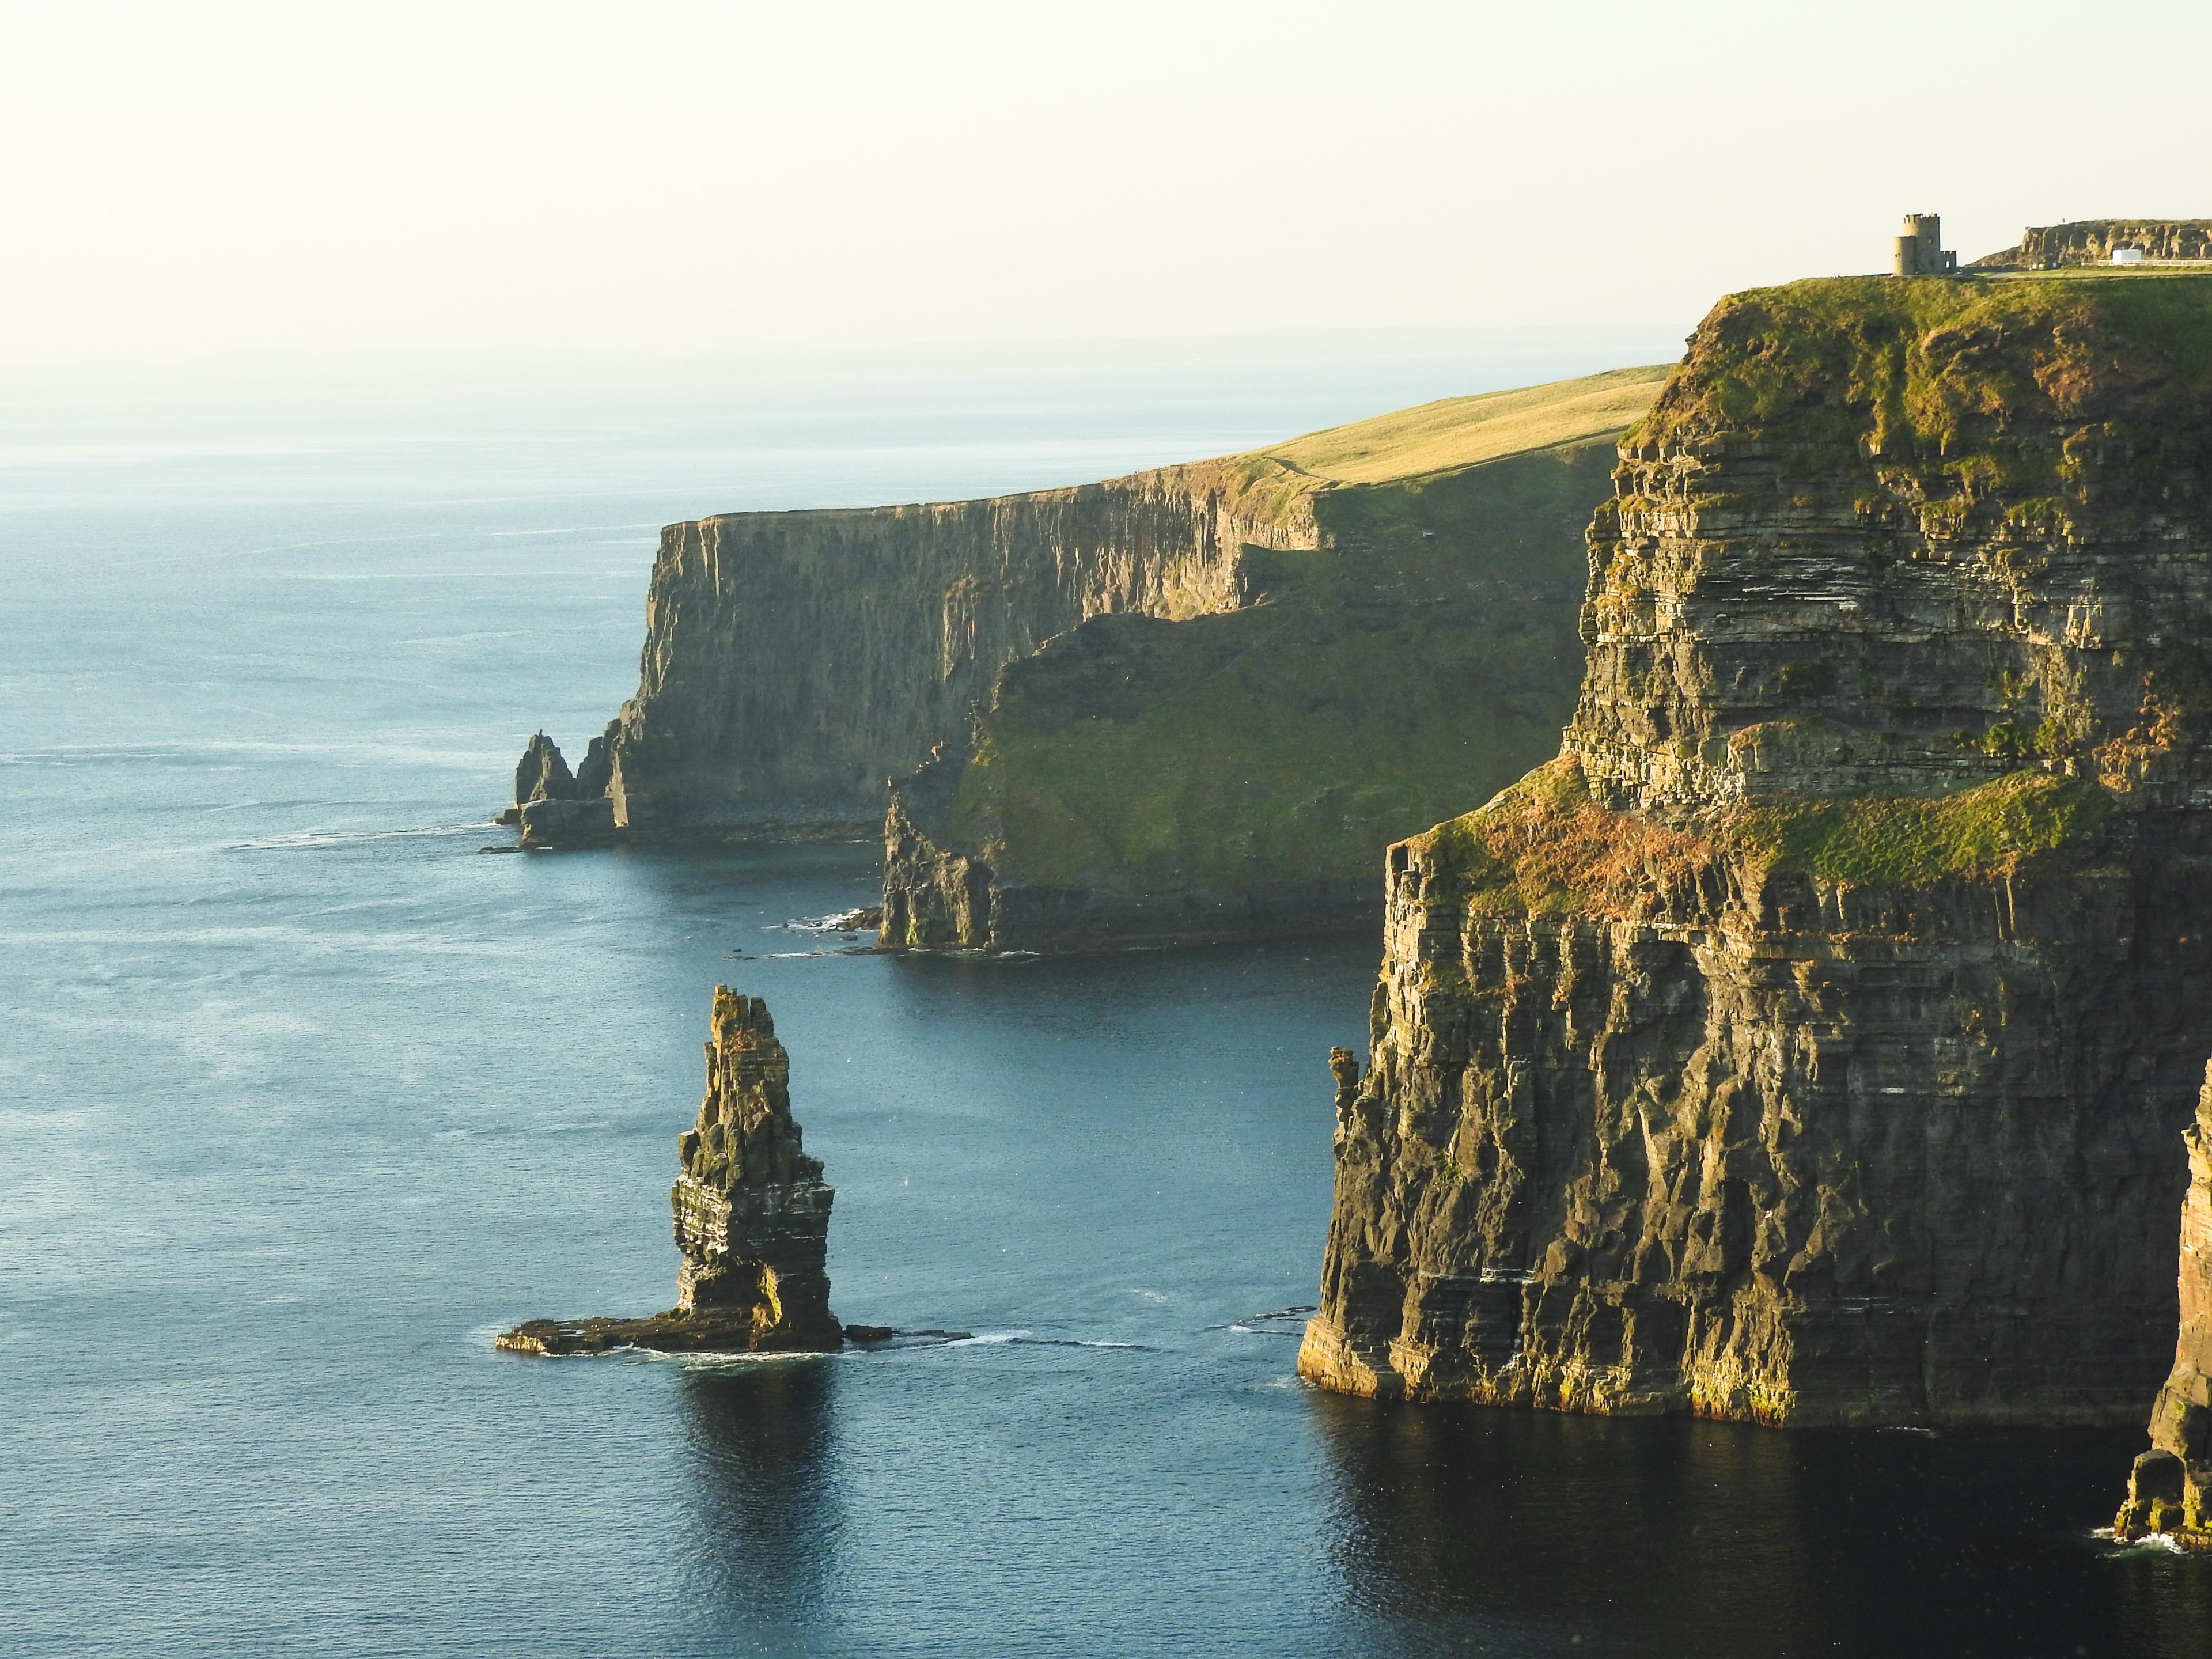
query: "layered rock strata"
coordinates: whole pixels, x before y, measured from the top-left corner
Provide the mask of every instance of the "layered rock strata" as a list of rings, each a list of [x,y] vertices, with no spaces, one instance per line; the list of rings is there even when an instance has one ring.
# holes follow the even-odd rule
[[[1387,843],[1500,787],[1553,750],[1580,675],[1573,616],[1583,582],[1583,525],[1606,493],[1617,430],[1560,440],[1565,410],[1613,423],[1641,410],[1664,371],[1632,371],[1517,393],[1516,432],[1540,441],[1518,452],[1496,430],[1483,459],[1439,467],[1429,442],[1399,451],[1401,416],[1300,441],[1280,453],[1302,467],[1316,533],[1315,548],[1242,556],[1246,604],[1232,611],[1176,621],[1128,615],[1097,617],[1005,667],[967,737],[895,786],[887,819],[884,942],[897,947],[1073,950],[1373,927],[1382,911],[1374,856]],[[1471,415],[1493,400],[1462,399]]]
[[[2211,1048],[2211,675],[2196,623],[2212,599],[2212,281],[2056,278],[1826,281],[1732,297],[1709,315],[1647,422],[1621,444],[1615,496],[1590,526],[1584,687],[1560,757],[1481,810],[1393,848],[1369,1066],[1338,1057],[1337,1189],[1317,1314],[1299,1358],[1307,1376],[1341,1390],[1602,1412],[1692,1413],[1780,1424],[2136,1421],[2165,1367],[2175,1304],[2171,1219],[2183,1176],[2171,1152]]]
[[[1987,270],[2039,270],[2111,264],[2114,251],[2132,249],[2143,254],[2148,260],[2160,263],[2199,263],[2212,260],[2212,220],[2090,220],[2026,229],[2018,246],[1974,261],[1971,269]]]
[[[609,763],[605,738],[593,738],[580,770],[572,775],[558,746],[541,731],[532,737],[517,767],[514,807],[500,815],[500,822],[520,826],[521,844],[526,848],[603,844],[612,838],[616,828],[611,802],[606,796]]]
[[[652,574],[639,689],[602,736],[604,775],[579,768],[580,799],[606,799],[616,834],[647,836],[787,838],[875,832],[883,822],[884,779],[915,769],[939,744],[963,738],[972,707],[987,701],[1001,667],[1094,616],[1137,614],[1179,620],[1255,604],[1270,556],[1318,549],[1328,536],[1313,507],[1316,493],[1337,483],[1371,481],[1375,458],[1338,445],[1317,470],[1310,439],[1246,454],[1152,471],[1099,483],[963,502],[718,516],[666,528]],[[1510,428],[1516,447],[1541,447],[1623,427],[1649,404],[1656,373],[1626,371],[1577,383],[1567,394],[1495,394],[1403,411],[1391,428],[1394,476],[1448,470],[1480,458],[1491,434]],[[562,809],[549,808],[537,843],[551,844]]]
[[[2185,1150],[2190,1178],[2180,1215],[2179,1284],[2179,1322],[2172,1368],[2154,1406],[2148,1427],[2153,1447],[2136,1459],[2126,1500],[2115,1520],[2115,1536],[2127,1542],[2158,1534],[2195,1553],[2212,1553],[2212,1068],[2209,1070],[2194,1121],[2185,1134]]]
[[[670,1351],[817,1351],[839,1347],[844,1334],[827,1306],[826,1238],[835,1191],[823,1182],[821,1163],[804,1152],[802,1132],[789,1110],[789,1056],[777,1038],[765,1003],[715,988],[704,1096],[695,1127],[678,1138],[680,1172],[672,1193],[675,1238],[682,1255],[676,1307],[648,1318],[528,1322],[496,1339],[501,1347],[544,1354],[586,1353],[626,1346]]]
[[[601,788],[617,829],[635,835],[786,838],[872,832],[880,825],[885,777],[913,769],[936,744],[957,735],[1003,664],[1097,612],[1188,616],[1235,604],[1240,550],[1310,545],[1315,530],[1296,493],[1232,460],[1169,468],[1096,484],[966,502],[724,515],[667,526],[651,574],[639,688],[603,735],[608,771]]]

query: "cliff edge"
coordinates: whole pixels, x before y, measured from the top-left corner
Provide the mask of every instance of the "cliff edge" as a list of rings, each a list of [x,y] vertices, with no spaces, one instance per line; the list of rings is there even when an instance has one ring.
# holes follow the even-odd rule
[[[1573,619],[1583,582],[1583,525],[1607,491],[1615,437],[1648,406],[1667,370],[1647,368],[1425,406],[1300,439],[1267,453],[1270,465],[1291,471],[1314,531],[1310,547],[1242,551],[1236,607],[1186,619],[1100,615],[1006,665],[964,738],[894,786],[887,821],[883,941],[890,945],[1058,950],[1295,933],[1375,924],[1382,910],[1375,856],[1389,842],[1498,788],[1553,750],[1581,674]]]
[[[1000,668],[1095,616],[1136,614],[1176,620],[1238,609],[1254,601],[1253,560],[1320,548],[1327,533],[1314,514],[1316,495],[1340,485],[1448,471],[1497,454],[1498,442],[1535,448],[1624,428],[1647,408],[1660,372],[1627,371],[1557,388],[1452,400],[1241,455],[1149,471],[1094,484],[961,502],[722,515],[665,527],[650,581],[640,684],[569,781],[527,755],[515,802],[526,845],[547,846],[621,836],[778,838],[874,832],[883,823],[884,780],[920,766],[937,745],[964,738],[971,708],[988,702]]]
[[[2212,936],[2212,671],[2197,625],[2212,592],[2212,279],[2083,276],[1817,281],[1732,296],[1709,314],[1648,419],[1621,444],[1613,495],[1589,527],[1583,691],[1560,757],[1478,811],[1392,848],[1369,1066],[1336,1055],[1338,1176],[1317,1313],[1299,1356],[1308,1378],[1355,1392],[1615,1413],[1690,1413],[1778,1424],[2136,1421],[2172,1356],[2176,1144],[2212,1047],[2207,938]]]

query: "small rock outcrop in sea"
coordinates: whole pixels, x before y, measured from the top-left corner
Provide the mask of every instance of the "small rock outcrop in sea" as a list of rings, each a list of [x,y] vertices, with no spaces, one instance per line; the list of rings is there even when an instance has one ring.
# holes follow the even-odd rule
[[[520,825],[523,847],[532,848],[603,844],[614,837],[616,827],[613,806],[606,793],[609,771],[605,738],[593,738],[581,768],[573,776],[558,746],[541,731],[530,739],[516,769],[514,808],[501,815],[500,822]]]
[[[763,1002],[716,987],[713,1006],[713,1040],[706,1046],[707,1087],[696,1126],[678,1139],[680,1172],[672,1193],[675,1237],[683,1255],[677,1306],[653,1317],[530,1321],[496,1339],[501,1348],[550,1355],[598,1352],[621,1346],[692,1352],[823,1351],[839,1347],[845,1334],[830,1310],[825,1243],[835,1191],[823,1181],[820,1162],[807,1155],[788,1098],[789,1060]]]
[[[2152,1411],[2149,1426],[2152,1448],[2135,1460],[2126,1501],[2115,1520],[2115,1536],[2127,1542],[2157,1534],[2195,1553],[2212,1553],[2212,1068],[2209,1068],[2194,1121],[2183,1136],[2191,1178],[2180,1216],[2179,1275],[2179,1319],[2173,1366]]]

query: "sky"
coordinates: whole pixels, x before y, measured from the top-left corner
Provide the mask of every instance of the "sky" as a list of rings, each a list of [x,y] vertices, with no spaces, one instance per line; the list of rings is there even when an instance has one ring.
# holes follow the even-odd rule
[[[1969,258],[2014,241],[2024,225],[2119,214],[2212,217],[2212,100],[2203,92],[2212,6],[2006,0],[1523,4],[1090,3],[788,4],[473,0],[13,4],[0,17],[0,363],[170,361],[219,353],[538,347],[671,353],[730,346],[1200,336],[1275,330],[1664,325],[1685,331],[1722,292],[1803,276],[1880,270],[1904,211],[1942,211],[1948,240]]]

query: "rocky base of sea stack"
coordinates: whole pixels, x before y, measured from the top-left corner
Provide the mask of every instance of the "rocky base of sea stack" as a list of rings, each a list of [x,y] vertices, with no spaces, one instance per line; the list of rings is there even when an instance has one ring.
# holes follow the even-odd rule
[[[832,1319],[813,1328],[766,1324],[744,1310],[709,1310],[689,1312],[678,1309],[641,1318],[592,1317],[576,1321],[533,1320],[499,1334],[495,1345],[501,1349],[552,1357],[599,1354],[625,1347],[670,1353],[731,1352],[828,1352],[848,1340],[865,1345],[888,1340],[894,1334],[884,1327],[842,1327]]]
[[[2202,1491],[2182,1460],[2164,1450],[2154,1449],[2137,1457],[2130,1481],[2128,1498],[2115,1518],[2113,1534],[2117,1541],[2134,1543],[2156,1539],[2190,1553],[2212,1555],[2212,1516],[2204,1514]]]

